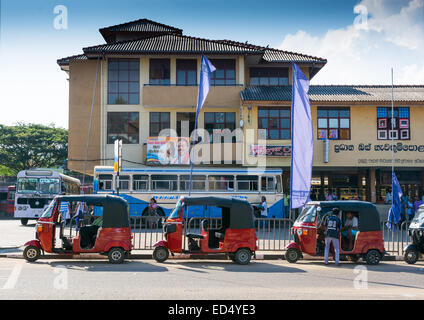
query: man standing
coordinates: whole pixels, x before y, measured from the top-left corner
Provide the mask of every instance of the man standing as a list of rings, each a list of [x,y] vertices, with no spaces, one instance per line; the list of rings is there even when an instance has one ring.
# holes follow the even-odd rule
[[[339,264],[339,239],[341,227],[341,221],[338,216],[339,216],[339,208],[333,208],[332,214],[328,216],[323,225],[326,226],[325,249],[324,257],[325,263],[328,266],[328,256],[331,242],[334,248],[335,254],[335,263],[337,267]]]

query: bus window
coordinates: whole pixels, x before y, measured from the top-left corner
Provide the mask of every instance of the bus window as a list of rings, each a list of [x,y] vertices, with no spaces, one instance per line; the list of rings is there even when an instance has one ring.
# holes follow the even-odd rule
[[[236,179],[237,181],[237,190],[244,191],[258,191],[258,176],[250,175],[238,175]]]
[[[130,180],[130,176],[126,175],[124,176],[119,176],[119,189],[122,190],[129,190]]]
[[[36,178],[19,178],[18,181],[18,192],[23,193],[34,193],[37,191],[37,187],[38,179]]]
[[[276,190],[278,193],[282,193],[282,187],[281,176],[277,176],[276,179],[277,179]]]
[[[209,190],[215,191],[224,190],[230,190],[230,191],[234,190],[234,176],[230,175],[213,175],[209,176]]]
[[[193,175],[192,178],[192,190],[198,190],[205,191],[206,187],[206,176],[204,175]],[[185,191],[185,190],[189,190],[190,184],[190,176],[188,175],[181,175],[180,178],[180,190]]]
[[[262,177],[261,180],[261,185],[262,191],[269,192],[275,192],[275,186],[274,177]]]
[[[59,179],[44,178],[40,178],[39,181],[39,190],[41,193],[48,194],[58,194],[59,192],[59,185],[60,187]]]
[[[99,190],[112,190],[112,175],[108,174],[103,174],[99,175]]]
[[[174,175],[152,175],[151,178],[151,188],[152,190],[163,191],[177,191],[178,189],[178,176]]]
[[[133,190],[136,191],[147,191],[148,189],[148,175],[133,175]]]

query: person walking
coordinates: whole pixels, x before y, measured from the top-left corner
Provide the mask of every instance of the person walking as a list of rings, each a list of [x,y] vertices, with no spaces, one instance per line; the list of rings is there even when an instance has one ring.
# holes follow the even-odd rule
[[[339,264],[339,242],[341,227],[341,221],[339,218],[339,208],[333,208],[332,213],[327,218],[324,222],[324,226],[326,227],[325,246],[324,259],[326,265],[328,265],[328,257],[330,246],[332,243],[335,253],[335,263],[337,267]]]
[[[391,204],[391,193],[389,189],[386,194],[386,204]]]
[[[290,196],[289,196],[286,191],[283,196],[283,217],[285,218],[289,218],[290,212],[289,206],[289,202]]]

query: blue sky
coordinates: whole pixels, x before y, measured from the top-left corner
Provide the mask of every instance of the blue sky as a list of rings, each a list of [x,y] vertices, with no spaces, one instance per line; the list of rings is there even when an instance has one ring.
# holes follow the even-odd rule
[[[416,74],[424,73],[423,42],[424,0],[329,0],[263,1],[216,0],[212,1],[188,0],[122,0],[118,1],[46,0],[1,0],[0,39],[0,95],[2,99],[1,109],[6,110],[0,117],[0,123],[11,124],[21,121],[47,124],[52,123],[66,128],[68,119],[68,86],[66,74],[60,70],[56,63],[58,58],[81,53],[82,47],[105,43],[97,29],[104,27],[142,18],[146,18],[183,29],[184,34],[213,39],[230,39],[325,57],[330,61],[312,83],[354,83],[375,84],[388,83],[390,67],[394,65],[398,83],[424,83],[424,78]],[[54,15],[53,10],[56,5],[64,5],[68,10],[68,29],[56,30],[53,26]],[[354,21],[358,14],[354,14],[354,7],[359,4],[367,9],[367,29],[355,30]],[[339,70],[342,65],[348,65],[346,73],[341,75]]]

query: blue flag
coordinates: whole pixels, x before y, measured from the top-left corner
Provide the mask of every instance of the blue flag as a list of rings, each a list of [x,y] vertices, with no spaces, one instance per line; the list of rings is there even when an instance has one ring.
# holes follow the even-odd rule
[[[309,199],[312,175],[313,155],[313,133],[312,118],[309,97],[308,98],[309,83],[308,79],[297,65],[293,62],[292,95],[292,148],[291,171],[291,209],[302,207]]]
[[[198,99],[196,113],[196,124],[197,122],[198,115],[204,103],[209,92],[210,86],[210,73],[214,72],[216,69],[206,57],[206,56],[202,55],[201,61],[200,80],[198,90]]]
[[[402,190],[395,173],[393,171],[392,174],[392,206],[389,211],[387,226],[389,230],[391,230],[392,224],[397,224],[401,219],[401,204]]]

